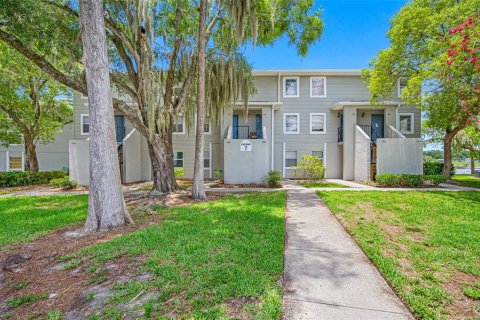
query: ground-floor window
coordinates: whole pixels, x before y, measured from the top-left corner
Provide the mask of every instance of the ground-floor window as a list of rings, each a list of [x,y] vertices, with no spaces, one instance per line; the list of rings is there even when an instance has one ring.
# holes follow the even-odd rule
[[[204,150],[204,169],[210,169],[210,154],[209,150]]]
[[[312,151],[312,156],[316,156],[317,157],[321,160],[323,159],[323,151]]]
[[[8,152],[7,153],[7,162],[8,168],[7,166],[7,171],[22,171],[23,169],[23,154],[19,152],[12,153]]]
[[[87,114],[82,114],[81,117],[81,130],[80,134],[83,135],[88,135],[89,133],[89,115]]]
[[[297,166],[297,151],[286,151],[285,154],[285,167],[288,168],[294,167]]]
[[[183,168],[184,153],[182,152],[174,152],[174,156],[173,163],[175,168]]]

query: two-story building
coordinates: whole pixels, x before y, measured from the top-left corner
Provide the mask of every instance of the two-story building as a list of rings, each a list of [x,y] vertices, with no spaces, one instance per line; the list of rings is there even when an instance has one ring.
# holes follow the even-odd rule
[[[377,173],[401,173],[422,174],[421,112],[417,108],[402,105],[399,95],[401,89],[400,85],[389,100],[377,105],[369,104],[370,94],[359,70],[260,70],[253,73],[257,92],[249,101],[247,115],[242,101],[226,107],[218,124],[208,122],[205,126],[205,178],[216,178],[215,173],[222,172],[225,183],[260,183],[269,170],[279,170],[286,178],[294,176],[294,168],[303,155],[314,155],[322,159],[326,169],[326,177],[363,181],[369,180]],[[151,176],[150,162],[145,139],[117,112],[115,117],[122,169],[122,178],[125,183],[149,180]],[[88,184],[88,98],[76,93],[74,100],[75,113],[72,138],[69,144],[69,166],[71,176],[82,184]],[[195,130],[188,130],[184,118],[180,115],[174,125],[174,165],[184,169],[186,178],[193,177]]]

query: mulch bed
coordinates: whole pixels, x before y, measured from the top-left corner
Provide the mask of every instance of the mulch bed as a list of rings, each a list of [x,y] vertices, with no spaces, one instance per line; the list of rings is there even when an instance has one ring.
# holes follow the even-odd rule
[[[75,231],[82,227],[80,223],[68,228],[54,231],[47,235],[28,243],[15,245],[0,249],[0,319],[22,319],[27,318],[44,319],[49,311],[59,311],[63,314],[71,310],[77,310],[87,303],[83,294],[97,284],[91,282],[92,275],[85,272],[86,265],[81,265],[75,269],[63,270],[65,263],[60,262],[59,258],[67,254],[73,253],[87,246],[108,241],[114,238],[152,225],[161,223],[164,214],[154,214],[151,205],[167,207],[182,206],[200,202],[191,198],[189,192],[180,191],[175,193],[160,197],[138,196],[126,196],[126,201],[136,223],[110,231],[100,232],[80,237],[67,237],[66,233]],[[105,287],[112,284],[121,279],[128,279],[138,268],[141,263],[141,259],[132,260],[122,256],[107,273],[107,282],[101,284]],[[5,303],[10,299],[23,296],[46,293],[46,297],[31,303],[26,303],[16,308],[11,308]],[[222,195],[209,193],[207,202],[218,198]]]
[[[271,187],[265,184],[229,184],[217,183],[215,184],[209,185],[210,188],[227,188],[231,189],[244,188],[278,188],[276,187]]]

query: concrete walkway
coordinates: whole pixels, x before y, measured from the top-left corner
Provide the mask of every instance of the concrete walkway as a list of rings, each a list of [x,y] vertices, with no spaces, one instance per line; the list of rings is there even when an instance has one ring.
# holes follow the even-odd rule
[[[285,255],[285,276],[284,319],[299,319],[308,320],[335,319],[342,320],[349,319],[364,320],[414,319],[409,312],[393,292],[379,273],[356,244],[337,221],[331,212],[312,190],[292,190],[287,193],[287,212],[286,221],[287,235]]]

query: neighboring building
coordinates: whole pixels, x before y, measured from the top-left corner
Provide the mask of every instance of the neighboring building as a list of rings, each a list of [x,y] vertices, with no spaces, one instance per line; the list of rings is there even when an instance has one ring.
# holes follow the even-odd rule
[[[421,114],[417,108],[402,106],[398,92],[393,92],[391,99],[380,106],[369,105],[370,94],[359,70],[274,70],[254,72],[257,93],[249,101],[248,117],[245,117],[243,102],[225,108],[219,124],[207,123],[205,139],[205,178],[215,178],[214,170],[223,170],[225,183],[259,183],[271,168],[281,171],[284,177],[293,177],[293,168],[303,155],[315,155],[324,160],[327,178],[342,178],[348,180],[368,180],[376,173],[403,173],[422,174]],[[116,114],[117,142],[123,139],[122,168],[124,182],[148,180],[151,174],[148,152],[145,140],[122,118],[121,114]],[[195,129],[188,130],[183,116],[178,118],[174,126],[174,165],[184,169],[186,179],[193,176]],[[75,140],[87,139],[88,115],[87,98],[76,94],[75,99]],[[89,174],[83,174],[88,168],[88,158],[78,162],[79,157],[85,157],[88,144],[74,141],[75,147],[71,151],[71,161],[78,163],[84,169],[72,170],[73,176],[85,184]]]
[[[69,164],[69,157],[68,146],[70,140],[74,139],[74,123],[65,125],[62,132],[55,135],[54,142],[49,144],[37,144],[36,148],[39,167],[39,171],[60,170],[68,170]],[[24,171],[25,160],[24,145],[11,145],[7,148],[0,144],[0,172],[5,171]]]
[[[243,102],[225,108],[219,124],[207,122],[205,139],[205,178],[215,178],[214,171],[222,169],[225,183],[259,183],[271,168],[281,171],[284,177],[293,177],[293,168],[303,155],[315,155],[322,159],[326,168],[326,177],[362,181],[369,180],[376,173],[422,173],[422,151],[420,109],[402,106],[398,92],[392,93],[392,98],[377,107],[369,104],[370,94],[359,70],[272,70],[254,72],[257,93],[250,99],[248,116],[245,116]],[[147,180],[151,177],[150,161],[145,140],[123,117],[120,113],[116,113],[117,140],[121,146],[122,178],[125,183]],[[83,184],[88,184],[88,105],[86,97],[76,94],[74,100],[74,122],[73,137],[69,147],[71,177]],[[188,130],[184,118],[180,116],[174,126],[174,165],[185,169],[185,179],[193,176],[195,129]]]

